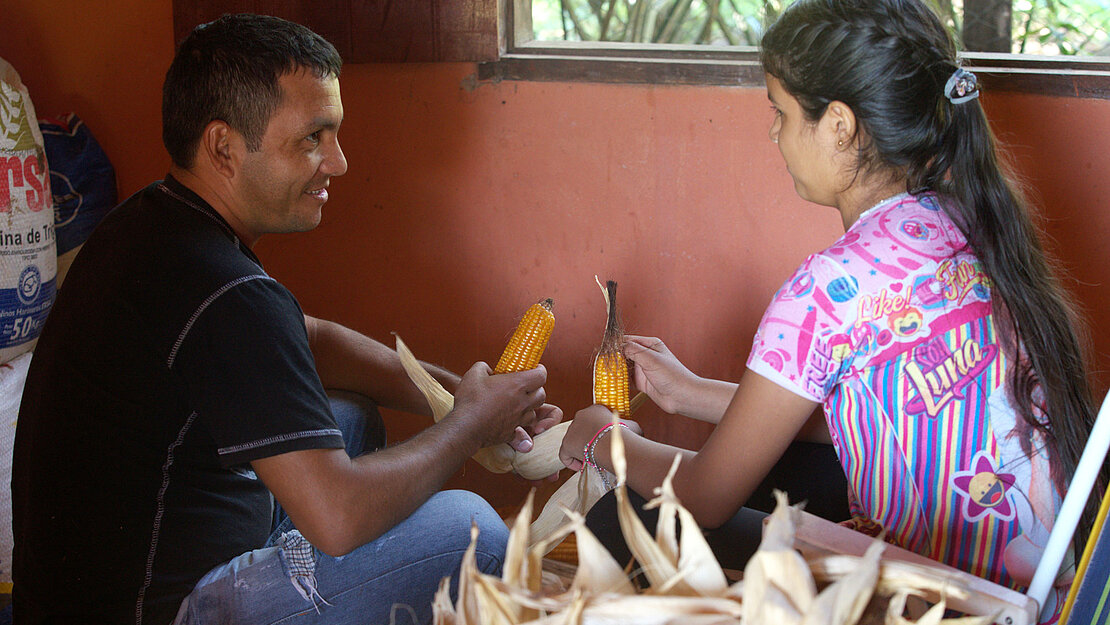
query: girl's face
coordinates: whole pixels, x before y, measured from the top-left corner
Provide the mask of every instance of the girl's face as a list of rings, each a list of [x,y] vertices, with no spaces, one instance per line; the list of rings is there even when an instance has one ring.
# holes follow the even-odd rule
[[[769,131],[769,137],[778,147],[793,180],[796,191],[803,199],[826,206],[837,206],[837,195],[844,190],[841,160],[838,156],[836,128],[830,129],[825,116],[816,122],[807,121],[802,107],[796,98],[788,93],[777,78],[767,74],[767,94],[774,110],[774,119]]]

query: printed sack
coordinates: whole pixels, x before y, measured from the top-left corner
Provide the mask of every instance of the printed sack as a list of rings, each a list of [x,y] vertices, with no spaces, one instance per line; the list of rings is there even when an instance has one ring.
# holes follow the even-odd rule
[[[53,205],[49,182],[49,174],[44,145],[30,97],[17,72],[7,61],[0,59],[0,363],[4,363],[33,348],[54,299],[57,262]]]

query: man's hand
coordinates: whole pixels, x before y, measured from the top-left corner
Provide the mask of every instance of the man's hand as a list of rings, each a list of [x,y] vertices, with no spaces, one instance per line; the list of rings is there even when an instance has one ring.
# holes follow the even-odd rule
[[[540,426],[545,429],[553,424],[540,421],[550,421],[552,415],[546,413],[541,420],[537,418],[537,411],[543,407],[546,395],[542,385],[546,382],[547,372],[543,366],[527,371],[494,375],[487,363],[479,362],[470,368],[463,377],[455,394],[455,407],[444,419],[452,418],[462,420],[471,431],[480,447],[513,441],[518,429],[523,429],[529,450],[532,443],[525,429]]]
[[[510,444],[517,453],[528,453],[533,449],[534,444],[532,439],[562,421],[563,415],[561,408],[550,404],[545,404],[536,411],[537,418],[531,429],[531,434],[523,428],[518,427],[515,435]],[[539,480],[523,480],[534,487],[539,487],[546,483],[556,481],[559,476],[559,471]]]
[[[527,453],[533,448],[533,438],[561,422],[563,417],[563,412],[559,407],[545,403],[536,412],[536,419],[529,431],[522,427],[517,428],[513,438],[509,443],[516,452]]]

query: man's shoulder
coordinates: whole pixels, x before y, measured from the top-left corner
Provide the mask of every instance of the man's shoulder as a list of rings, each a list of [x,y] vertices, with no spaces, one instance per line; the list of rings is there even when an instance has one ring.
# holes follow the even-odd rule
[[[51,313],[69,321],[71,327],[104,324],[104,319],[115,319],[131,328],[129,335],[146,336],[161,350],[168,351],[185,329],[217,299],[231,290],[250,291],[251,299],[260,308],[292,298],[287,290],[267,275],[250,252],[243,249],[236,238],[208,215],[168,195],[155,183],[134,194],[115,209],[97,228],[77,256]]]
[[[130,284],[144,283],[144,289],[158,290],[162,287],[178,291],[194,288],[215,289],[244,275],[266,275],[257,259],[242,247],[228,226],[214,212],[175,193],[166,183],[159,181],[144,188],[120,204],[95,231],[78,257],[74,269],[84,271],[88,280],[108,279]]]

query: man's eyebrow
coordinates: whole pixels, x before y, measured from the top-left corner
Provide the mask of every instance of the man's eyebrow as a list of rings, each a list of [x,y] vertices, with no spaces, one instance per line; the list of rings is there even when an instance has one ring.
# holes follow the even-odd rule
[[[333,118],[325,117],[319,117],[312,120],[304,126],[303,131],[307,133],[314,132],[321,129],[326,130],[336,130],[340,127],[342,120],[337,120]]]

